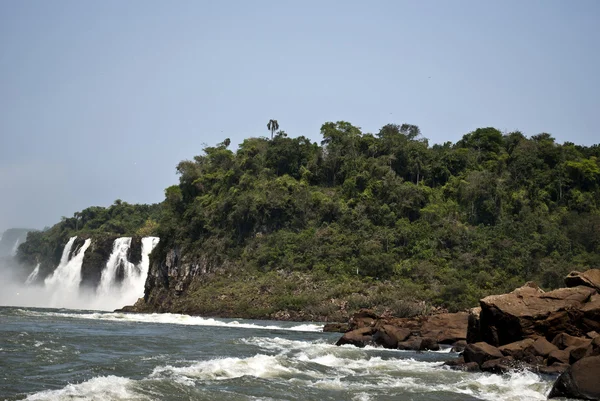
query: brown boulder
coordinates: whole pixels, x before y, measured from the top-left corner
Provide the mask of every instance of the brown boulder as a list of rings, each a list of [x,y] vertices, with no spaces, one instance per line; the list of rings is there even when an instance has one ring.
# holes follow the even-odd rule
[[[566,348],[568,349],[560,350],[555,350],[551,352],[548,356],[547,363],[549,366],[555,363],[560,363],[569,364],[571,350],[575,348]]]
[[[397,348],[401,350],[406,350],[419,351],[421,346],[421,343],[423,339],[419,337],[413,337],[406,341],[400,342],[399,341]]]
[[[323,332],[335,332],[344,333],[348,331],[348,324],[346,323],[326,323],[323,328]]]
[[[600,294],[596,294],[591,297],[590,301],[585,304],[581,309],[583,316],[582,320],[584,327],[591,332],[586,335],[598,335],[597,331],[600,331]]]
[[[562,350],[571,347],[588,346],[592,340],[585,338],[578,337],[572,336],[566,333],[561,333],[555,336],[552,342],[556,347]]]
[[[522,366],[511,356],[506,356],[506,357],[485,361],[481,366],[481,370],[485,372],[500,373],[505,373],[519,368]]]
[[[421,336],[433,338],[439,343],[446,344],[451,344],[460,340],[466,340],[467,336],[468,318],[468,313],[464,312],[457,313],[444,313],[430,316],[425,323],[421,326]]]
[[[502,353],[503,355],[508,356],[513,356],[523,353],[525,349],[526,349],[534,344],[534,340],[528,337],[527,339],[504,345],[498,348]]]
[[[451,352],[457,353],[462,352],[463,352],[467,344],[468,343],[464,340],[460,340],[452,344]]]
[[[339,346],[347,344],[351,344],[358,347],[364,347],[372,342],[372,338],[373,330],[371,327],[365,327],[345,333],[335,344]]]
[[[541,356],[545,358],[553,351],[558,350],[558,347],[552,343],[551,343],[544,338],[545,337],[539,337],[533,344],[533,350],[535,354]]]
[[[374,325],[381,317],[371,310],[365,309],[361,309],[350,317],[348,324],[350,331],[366,327],[370,327]]]
[[[425,337],[424,338],[423,337],[419,346],[419,351],[428,351],[426,350],[432,351],[436,351],[440,349],[440,347],[438,343],[435,338]]]
[[[463,352],[463,356],[466,362],[476,362],[480,366],[485,362],[489,360],[502,358],[503,356],[499,349],[491,345],[484,342],[480,342],[472,344],[468,344]]]
[[[481,335],[480,320],[481,307],[477,307],[469,310],[468,315],[467,343],[474,343],[482,341]]]
[[[459,358],[445,362],[443,366],[447,366],[453,370],[458,370],[468,372],[475,372],[480,370],[479,365],[475,362],[465,362],[463,357],[459,357]]]
[[[591,269],[582,273],[575,271],[571,272],[565,279],[565,283],[568,287],[583,286],[587,286],[595,289],[600,292],[600,269]]]
[[[545,293],[530,282],[524,286],[508,294],[489,296],[481,300],[480,329],[481,338],[488,343],[495,345],[505,345],[526,338],[534,338],[540,336],[552,337],[562,331],[572,335],[580,335],[587,332],[581,322],[583,314],[580,310],[595,292],[593,288],[581,286],[570,288],[564,288]]]
[[[540,373],[552,375],[556,374],[560,374],[564,372],[568,369],[570,365],[569,364],[559,363],[554,363],[553,365],[540,367],[539,370]]]
[[[556,380],[548,397],[549,398],[563,397],[593,400],[600,400],[600,356],[584,358],[572,365]]]
[[[376,331],[372,338],[374,343],[382,346],[389,349],[395,349],[398,347],[398,343],[406,340],[411,334],[411,330],[404,328],[397,327],[390,325],[383,325]]]

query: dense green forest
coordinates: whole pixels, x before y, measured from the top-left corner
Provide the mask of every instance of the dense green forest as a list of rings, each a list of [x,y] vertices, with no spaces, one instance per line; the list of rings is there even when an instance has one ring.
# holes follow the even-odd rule
[[[47,271],[57,265],[60,259],[63,249],[69,238],[76,235],[81,237],[128,236],[136,235],[141,236],[155,235],[157,231],[157,222],[160,217],[161,204],[148,205],[144,204],[130,204],[117,199],[112,206],[107,207],[93,206],[76,213],[71,217],[63,217],[60,222],[49,228],[39,231],[30,231],[27,235],[27,241],[19,246],[17,257],[18,261],[29,267],[33,266],[42,261],[45,266],[43,270]]]
[[[208,259],[210,266],[226,266],[241,273],[294,272],[337,283],[381,283],[396,290],[390,297],[407,296],[455,309],[476,305],[480,296],[512,289],[530,279],[546,288],[557,287],[569,270],[600,266],[600,147],[558,143],[546,132],[527,139],[521,132],[502,133],[495,128],[481,128],[467,134],[456,143],[430,145],[417,126],[387,124],[377,134],[366,133],[347,122],[327,122],[321,127],[322,140],[320,145],[304,137],[290,138],[281,130],[272,138],[248,138],[232,152],[229,139],[215,146],[205,148],[203,154],[176,166],[181,182],[167,189],[158,231],[161,241],[156,253],[161,258],[176,244],[187,258]]]

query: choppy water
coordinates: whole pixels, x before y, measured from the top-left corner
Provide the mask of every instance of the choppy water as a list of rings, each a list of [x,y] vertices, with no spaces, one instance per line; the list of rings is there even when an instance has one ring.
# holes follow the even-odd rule
[[[61,400],[393,400],[545,400],[553,379],[526,372],[517,372],[507,375],[455,372],[442,367],[442,362],[456,356],[446,352],[417,353],[402,351],[334,346],[339,334],[321,333],[319,325],[300,323],[199,318],[180,315],[134,315],[64,310],[0,307],[0,399]]]

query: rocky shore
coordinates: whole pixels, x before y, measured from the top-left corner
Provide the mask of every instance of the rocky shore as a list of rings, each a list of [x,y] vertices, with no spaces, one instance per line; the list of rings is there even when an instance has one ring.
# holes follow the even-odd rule
[[[378,315],[368,310],[362,310],[352,316],[347,324],[327,324],[323,330],[345,332],[336,345],[351,344],[358,347],[372,345],[395,349],[404,349],[422,351],[439,349],[441,345],[452,346],[453,350],[460,353],[458,358],[446,363],[447,368],[469,371],[481,371],[501,373],[517,369],[526,369],[545,374],[559,375],[548,398],[565,397],[600,401],[600,269],[592,269],[585,272],[572,272],[565,279],[566,287],[547,292],[530,282],[508,294],[489,296],[480,300],[480,306],[467,312],[439,314],[414,318],[398,318]]]

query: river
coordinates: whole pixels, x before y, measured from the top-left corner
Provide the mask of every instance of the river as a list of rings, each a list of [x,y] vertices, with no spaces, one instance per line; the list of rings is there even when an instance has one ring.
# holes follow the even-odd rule
[[[505,375],[457,372],[443,367],[442,362],[457,356],[447,350],[425,353],[334,345],[340,334],[321,332],[321,324],[204,318],[170,314],[128,314],[60,309],[0,307],[0,400],[335,400],[545,400],[554,379],[529,372],[516,372]]]

